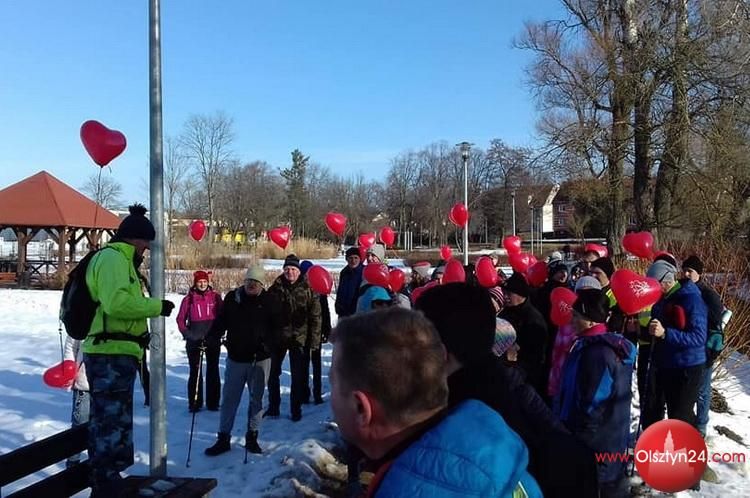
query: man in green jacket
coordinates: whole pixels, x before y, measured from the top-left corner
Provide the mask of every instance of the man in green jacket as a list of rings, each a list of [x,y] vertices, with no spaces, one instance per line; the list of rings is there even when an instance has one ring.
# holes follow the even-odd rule
[[[280,413],[280,377],[286,352],[289,351],[289,362],[291,373],[291,390],[290,397],[291,419],[295,422],[301,420],[301,406],[305,396],[309,381],[306,377],[306,364],[310,359],[305,353],[306,348],[311,351],[320,347],[321,320],[320,301],[305,279],[301,278],[300,261],[294,254],[289,254],[283,264],[283,274],[279,276],[268,291],[274,303],[275,323],[272,340],[272,362],[268,381],[269,407],[264,416],[277,417]]]
[[[88,451],[91,471],[92,496],[106,496],[112,494],[121,476],[119,472],[132,465],[134,458],[132,431],[134,382],[144,350],[149,341],[147,318],[162,315],[168,317],[174,307],[172,302],[144,296],[142,285],[146,280],[138,271],[145,252],[155,238],[155,228],[145,216],[146,208],[137,204],[130,207],[130,215],[123,219],[114,238],[91,259],[86,274],[86,282],[92,299],[99,304],[88,335],[83,345],[84,359],[91,397]]]

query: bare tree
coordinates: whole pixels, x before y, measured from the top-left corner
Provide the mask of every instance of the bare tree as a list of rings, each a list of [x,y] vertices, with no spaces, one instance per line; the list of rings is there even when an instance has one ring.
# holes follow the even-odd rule
[[[173,222],[179,197],[184,190],[187,183],[186,175],[190,166],[189,161],[181,146],[179,141],[171,137],[166,137],[164,151],[164,184],[167,204],[168,230],[168,243],[170,251],[173,243]]]
[[[81,188],[82,191],[97,203],[106,208],[113,208],[120,204],[120,198],[122,194],[122,185],[114,179],[109,173],[100,172],[100,174],[93,174],[89,176],[86,182]]]
[[[212,115],[194,115],[189,118],[179,139],[180,144],[186,155],[192,162],[200,178],[207,202],[209,226],[209,240],[213,240],[215,215],[216,191],[217,182],[221,171],[232,159],[232,153],[231,146],[234,139],[233,120],[222,112],[218,112]]]

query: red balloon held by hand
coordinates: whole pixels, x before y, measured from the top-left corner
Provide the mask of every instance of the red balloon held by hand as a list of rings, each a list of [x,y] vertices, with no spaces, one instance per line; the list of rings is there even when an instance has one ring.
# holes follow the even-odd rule
[[[195,220],[190,223],[188,228],[190,237],[196,241],[200,241],[204,236],[206,232],[206,227],[205,223],[201,220]]]
[[[550,309],[550,318],[553,323],[558,326],[562,326],[568,324],[572,319],[572,307],[577,298],[576,293],[566,287],[558,287],[553,289],[550,295],[551,308]]]
[[[608,257],[608,251],[607,247],[599,244],[591,243],[587,243],[584,248],[584,252],[588,252],[592,251],[597,253],[601,257]]]
[[[309,284],[313,291],[319,294],[326,295],[330,294],[333,286],[333,280],[329,272],[323,267],[319,265],[314,265],[307,271],[307,277]]]
[[[446,261],[452,258],[452,251],[451,247],[447,245],[443,245],[440,249],[440,255],[442,259]]]
[[[451,259],[445,266],[442,283],[465,282],[466,278],[465,270],[463,266],[459,261],[455,259]]]
[[[94,120],[90,120],[83,123],[80,129],[80,137],[85,149],[95,163],[101,167],[108,165],[114,159],[118,156],[125,150],[127,143],[125,136],[122,132],[110,129],[99,122]]]
[[[527,253],[517,253],[513,254],[509,254],[509,262],[512,268],[517,272],[521,273],[525,273],[528,269],[533,263],[531,259],[531,255]]]
[[[380,240],[384,245],[388,246],[392,246],[395,241],[395,232],[390,227],[386,226],[381,229],[379,234]]]
[[[487,256],[482,256],[476,261],[475,270],[477,280],[482,287],[489,288],[496,286],[499,279],[498,275],[493,263],[492,259]]]
[[[77,374],[78,366],[76,362],[71,360],[64,360],[64,361],[46,370],[43,375],[43,382],[50,387],[57,388],[67,388],[72,384]]]
[[[440,284],[437,280],[433,280],[422,286],[418,287],[412,291],[411,296],[411,300],[413,306],[417,301],[422,294],[427,290]]]
[[[361,233],[358,238],[359,246],[366,249],[374,245],[376,241],[376,237],[375,233]]]
[[[619,308],[627,315],[633,315],[655,304],[662,297],[662,291],[660,283],[655,279],[642,276],[628,269],[620,269],[615,271],[610,280],[611,289],[617,301]]]
[[[389,284],[391,289],[394,293],[398,293],[403,287],[405,282],[405,275],[403,271],[397,268],[389,271]]]
[[[469,214],[467,209],[464,204],[459,202],[454,205],[451,209],[449,213],[449,220],[453,223],[458,227],[461,228],[465,227],[467,223],[469,218]]]
[[[346,226],[347,218],[342,214],[334,212],[329,212],[325,218],[325,223],[328,229],[335,235],[340,237],[344,234]]]
[[[506,236],[503,240],[503,247],[507,250],[508,255],[515,254],[519,254],[521,251],[522,239],[517,236]]]
[[[372,263],[364,267],[363,275],[367,282],[373,285],[385,288],[388,288],[390,284],[390,273],[387,265],[380,263]]]
[[[653,254],[653,245],[654,241],[651,233],[646,231],[641,232],[632,232],[625,235],[622,240],[622,247],[628,252],[642,259],[650,259]]]
[[[537,288],[542,286],[546,282],[548,275],[548,270],[547,265],[543,262],[538,261],[529,267],[526,273],[527,280],[530,286]]]
[[[282,249],[286,248],[290,240],[291,236],[291,231],[290,227],[286,226],[281,226],[268,231],[268,236],[272,242]]]

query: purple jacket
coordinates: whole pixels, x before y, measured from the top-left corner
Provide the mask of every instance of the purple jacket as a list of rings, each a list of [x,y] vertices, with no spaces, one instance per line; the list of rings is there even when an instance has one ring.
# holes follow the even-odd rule
[[[198,341],[204,339],[209,332],[214,320],[218,315],[223,305],[221,295],[217,293],[210,287],[202,293],[193,287],[182,301],[180,307],[177,317],[177,324],[180,331],[186,339]]]

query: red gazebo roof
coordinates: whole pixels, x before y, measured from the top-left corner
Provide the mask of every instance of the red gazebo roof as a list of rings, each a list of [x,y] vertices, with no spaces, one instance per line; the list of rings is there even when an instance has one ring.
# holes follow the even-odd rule
[[[120,219],[114,214],[45,171],[42,171],[0,191],[0,227],[7,226],[48,228],[57,227],[116,229],[120,223]]]

